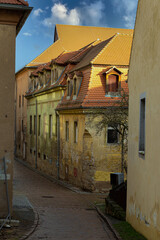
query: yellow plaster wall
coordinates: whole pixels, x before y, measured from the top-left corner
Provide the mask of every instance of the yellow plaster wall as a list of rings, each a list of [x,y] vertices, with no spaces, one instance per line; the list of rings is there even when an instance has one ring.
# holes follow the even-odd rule
[[[129,111],[129,131],[128,172],[127,206],[127,220],[134,226],[136,230],[142,233],[149,240],[160,240],[160,193],[159,189],[160,177],[160,162],[159,158],[160,138],[159,122],[160,116],[160,111],[159,102],[160,98],[159,83],[159,77],[160,41],[160,33],[158,30],[160,26],[160,13],[159,15],[160,4],[160,0],[153,0],[152,3],[148,0],[140,0],[137,14],[137,18],[135,28],[135,32],[131,57],[129,75],[129,84],[130,98],[129,102],[130,106]],[[139,129],[140,97],[144,92],[146,95],[146,111],[145,134],[145,156],[143,157],[139,155]]]
[[[24,155],[23,153],[24,149],[24,144],[26,141],[25,136],[27,125],[27,101],[25,97],[24,98],[24,105],[22,105],[22,98],[23,94],[25,96],[28,89],[28,87],[30,84],[30,79],[29,77],[31,73],[33,70],[27,68],[20,72],[21,73],[16,74],[16,155],[21,158],[23,159]],[[21,96],[21,105],[19,108],[19,96]],[[22,130],[22,121],[23,119],[24,131],[22,131]]]
[[[37,101],[37,116],[41,115],[41,124],[40,131],[41,133],[39,137],[38,135],[38,147],[37,152],[40,153],[40,158],[38,155],[37,157],[37,161],[38,169],[49,175],[51,175],[55,177],[57,177],[57,169],[56,165],[57,157],[57,149],[56,126],[56,114],[55,110],[57,106],[57,105],[61,99],[63,94],[63,90],[59,90],[53,92],[42,95],[29,99],[28,98],[27,113],[27,142],[28,146],[27,150],[28,154],[27,160],[34,168],[35,166],[35,161],[36,155],[35,157],[36,141],[36,136],[34,133],[34,115],[36,115],[36,99]],[[52,137],[50,140],[49,135],[49,115],[52,115]],[[30,133],[30,117],[32,114],[32,128],[33,130],[31,135]],[[46,159],[44,159],[44,154],[46,155]],[[32,149],[32,153],[30,153],[30,149]],[[38,122],[37,125],[38,127]]]
[[[110,172],[121,172],[121,148],[120,144],[106,144],[106,128],[101,133],[97,135],[94,123],[89,124],[90,115],[86,115],[88,113],[78,110],[67,111],[60,111],[60,119],[61,155],[61,163],[60,167],[61,171],[61,178],[68,180],[74,184],[94,191],[96,187],[96,183],[101,182],[109,183],[110,179]],[[102,71],[107,68],[103,66],[93,67],[92,70],[90,83],[88,88],[102,87],[101,75]],[[74,121],[78,121],[78,142],[74,144]],[[123,73],[121,79],[122,81],[127,80],[128,67],[117,67]],[[67,142],[65,138],[65,124],[67,120],[69,123],[69,141]],[[87,136],[85,141],[84,139],[84,135],[86,129],[91,137]],[[85,155],[85,147],[90,149],[88,155]],[[77,168],[77,177],[74,176],[74,168]],[[106,188],[106,184],[102,184],[104,189]],[[89,143],[90,146],[86,146]],[[107,184],[108,188],[110,186]],[[100,185],[97,186],[100,188]],[[98,119],[95,120],[98,121]]]
[[[0,24],[0,44],[1,48],[0,53],[0,101],[0,136],[1,134],[0,141],[0,218],[5,218],[8,214],[8,210],[6,192],[6,188],[4,170],[3,157],[7,158],[6,159],[6,166],[8,186],[9,202],[12,215],[12,207],[13,171],[14,147],[14,127],[15,113],[14,109],[15,93],[15,46],[16,30],[16,26],[6,25]]]

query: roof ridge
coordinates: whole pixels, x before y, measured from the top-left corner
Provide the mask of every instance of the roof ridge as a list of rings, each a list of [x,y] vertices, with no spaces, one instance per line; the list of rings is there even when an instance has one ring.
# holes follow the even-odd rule
[[[102,48],[102,49],[91,62],[93,65],[94,62],[104,51],[115,39],[118,35],[119,34],[114,34],[116,35],[112,35],[114,36],[110,38],[113,38],[106,44],[104,48]],[[106,41],[105,39],[104,41]],[[109,39],[108,38],[108,40],[109,40]]]
[[[62,26],[71,27],[86,28],[94,28],[109,29],[115,29],[119,30],[117,29],[122,30],[122,29],[125,30],[134,30],[132,29],[120,28],[106,27],[93,26],[89,26],[77,25],[61,24],[56,24],[56,26]]]
[[[124,35],[133,36],[133,33],[120,33],[118,32],[114,35],[120,36],[118,35],[122,35],[123,36]]]

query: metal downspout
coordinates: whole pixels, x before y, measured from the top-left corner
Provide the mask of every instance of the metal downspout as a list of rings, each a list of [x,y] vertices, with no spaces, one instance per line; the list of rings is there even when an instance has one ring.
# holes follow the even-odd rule
[[[35,153],[35,167],[37,170],[37,139],[38,141],[37,136],[37,98],[36,101],[36,114],[35,127],[36,140]]]
[[[60,127],[59,114],[60,113],[56,112],[57,120],[57,179],[61,178],[60,177],[60,170],[59,172],[60,168],[59,164],[60,160]]]

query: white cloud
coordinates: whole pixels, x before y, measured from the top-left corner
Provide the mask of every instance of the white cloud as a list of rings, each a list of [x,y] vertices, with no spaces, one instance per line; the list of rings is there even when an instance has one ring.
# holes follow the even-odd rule
[[[124,15],[123,13],[123,18],[125,22],[125,26],[128,28],[134,28],[136,13],[138,0],[121,0],[121,4],[119,1],[120,0],[113,0],[113,3],[115,8],[117,12],[122,13],[123,11]]]
[[[81,20],[84,25],[90,25],[97,26],[101,25],[101,21],[105,18],[104,14],[104,10],[105,8],[104,4],[102,0],[97,1],[93,2],[88,5],[84,2],[81,4],[83,5],[80,9],[79,7],[79,11],[81,18]]]
[[[40,16],[41,13],[43,13],[43,10],[40,8],[39,8],[35,10],[34,9],[33,14],[35,17]]]
[[[32,34],[28,32],[23,33],[24,36],[32,36]]]
[[[46,26],[51,27],[55,24],[57,23],[61,24],[65,24],[78,25],[80,24],[80,20],[78,12],[76,8],[74,9],[69,10],[66,6],[60,3],[55,3],[52,8],[51,11],[51,17],[49,18],[44,19],[43,24]]]
[[[46,26],[51,27],[55,24],[60,24],[79,25],[93,25],[98,26],[103,18],[104,16],[104,5],[102,1],[103,0],[98,0],[100,1],[96,1],[87,5],[87,3],[83,2],[82,2],[80,7],[75,8],[71,9],[68,9],[66,5],[61,3],[54,3],[52,8],[51,9],[51,16],[48,18],[44,19],[43,24]]]

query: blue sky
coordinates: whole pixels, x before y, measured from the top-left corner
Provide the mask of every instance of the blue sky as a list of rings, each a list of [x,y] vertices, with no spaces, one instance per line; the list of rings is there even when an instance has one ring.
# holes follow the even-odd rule
[[[134,28],[134,25],[138,0],[74,0],[28,0],[30,6],[34,7],[33,8],[32,12],[17,37],[16,46],[16,71],[23,67],[42,52],[53,43],[54,32],[55,24],[68,24],[73,25],[96,26],[106,27],[125,28]]]

